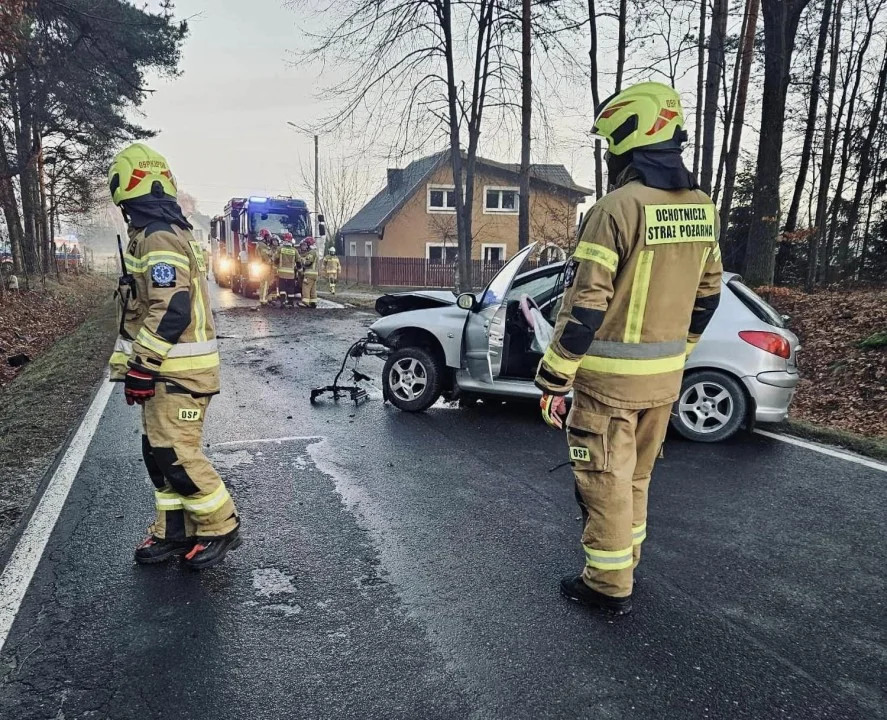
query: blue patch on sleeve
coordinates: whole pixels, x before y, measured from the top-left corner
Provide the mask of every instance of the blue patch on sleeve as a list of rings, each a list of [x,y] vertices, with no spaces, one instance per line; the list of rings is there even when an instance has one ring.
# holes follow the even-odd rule
[[[151,269],[151,277],[153,286],[159,288],[168,288],[175,287],[176,283],[176,270],[174,266],[166,263],[158,263]]]

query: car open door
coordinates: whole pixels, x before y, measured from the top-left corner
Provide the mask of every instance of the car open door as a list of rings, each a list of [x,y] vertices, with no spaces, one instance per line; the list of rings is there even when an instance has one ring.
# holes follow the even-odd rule
[[[468,316],[464,330],[463,347],[466,365],[470,374],[477,382],[492,383],[494,377],[498,375],[501,367],[505,332],[506,297],[515,279],[536,244],[532,243],[512,257],[492,280],[480,296],[476,307]]]

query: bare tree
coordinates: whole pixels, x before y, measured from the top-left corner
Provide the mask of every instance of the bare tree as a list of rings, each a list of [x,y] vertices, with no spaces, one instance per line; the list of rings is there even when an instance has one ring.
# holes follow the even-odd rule
[[[792,57],[800,17],[810,0],[762,0],[765,48],[764,81],[762,97],[761,132],[758,153],[752,215],[746,252],[744,276],[752,285],[770,285],[773,279],[776,243],[779,226],[781,161],[785,121],[785,112]]]
[[[530,234],[529,202],[530,198],[530,169],[532,102],[532,63],[531,0],[522,0],[521,35],[522,39],[521,86],[521,146],[519,194],[519,247],[524,248],[529,244]]]
[[[344,155],[336,158],[328,158],[321,161],[319,173],[319,187],[315,188],[315,169],[309,160],[300,157],[298,163],[298,189],[290,190],[295,194],[305,193],[312,196],[316,193],[319,201],[318,212],[324,215],[328,234],[334,242],[338,242],[340,229],[364,204],[369,194],[370,184],[369,172],[366,166]],[[337,247],[337,251],[344,251],[343,247]]]
[[[815,131],[817,124],[819,106],[820,86],[829,26],[832,20],[832,0],[825,0],[820,23],[815,57],[810,84],[809,106],[800,166],[791,203],[785,223],[785,230],[790,232],[795,230],[802,197],[804,193]]]
[[[601,102],[599,90],[598,39],[598,28],[596,4],[595,0],[587,0],[588,8],[590,44],[589,54],[590,62],[590,85],[593,107],[593,112],[597,112]],[[596,199],[600,199],[604,193],[603,178],[603,168],[602,145],[601,140],[596,137],[594,141],[595,189]]]
[[[695,124],[693,167],[695,176],[699,177],[701,155],[702,139],[704,94],[705,90],[705,48],[706,26],[706,14],[709,0],[699,0],[699,19],[697,43],[697,72]]]
[[[700,174],[700,184],[703,190],[710,193],[712,189],[712,181],[714,169],[714,153],[720,78],[724,68],[725,56],[724,48],[729,7],[729,0],[714,0],[713,5],[711,31],[709,42],[706,75],[703,121],[702,152]]]
[[[848,215],[839,248],[838,263],[842,275],[846,277],[852,274],[849,261],[851,240],[859,220],[860,210],[863,194],[871,173],[874,147],[884,105],[885,91],[887,87],[887,53],[882,59],[873,101],[871,106],[868,127],[862,139],[859,149],[859,166],[854,195],[849,208]]]
[[[722,227],[726,228],[728,224],[732,205],[741,140],[745,117],[745,110],[754,50],[754,42],[757,28],[760,0],[747,0],[744,30],[740,45],[740,54],[738,65],[740,69],[738,81],[736,85],[736,100],[732,118],[732,127],[729,132],[730,144],[725,160],[725,172],[724,189],[720,213]]]
[[[808,291],[812,291],[817,276],[819,246],[822,239],[826,220],[828,197],[834,160],[833,137],[833,117],[839,59],[841,44],[841,19],[844,0],[837,0],[831,30],[831,41],[825,118],[819,186],[815,219],[815,228],[809,239],[808,246],[808,264],[805,287]]]

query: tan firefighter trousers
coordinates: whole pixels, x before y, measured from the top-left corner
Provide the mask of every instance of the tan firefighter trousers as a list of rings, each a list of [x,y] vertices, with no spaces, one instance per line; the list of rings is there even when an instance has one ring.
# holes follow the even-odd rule
[[[672,404],[652,408],[631,410],[611,407],[587,395],[577,392],[567,421],[569,449],[574,471],[576,496],[585,520],[582,543],[586,559],[583,579],[592,589],[610,596],[623,597],[632,594],[633,572],[639,561],[641,545],[646,536],[647,502],[651,473],[665,437]]]
[[[302,282],[302,302],[307,305],[314,306],[317,304],[317,294],[316,290],[317,278],[317,274],[310,274],[306,272]]]
[[[156,521],[148,530],[157,538],[180,540],[197,536],[209,537],[227,534],[238,526],[238,518],[234,504],[222,480],[201,450],[204,416],[210,400],[209,396],[195,396],[174,385],[158,382],[155,387],[156,395],[143,404],[143,458],[150,477],[155,487]]]

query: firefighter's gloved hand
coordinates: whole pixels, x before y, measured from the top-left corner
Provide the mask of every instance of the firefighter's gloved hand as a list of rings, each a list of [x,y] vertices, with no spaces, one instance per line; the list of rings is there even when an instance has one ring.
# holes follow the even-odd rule
[[[558,430],[563,429],[563,422],[567,412],[566,400],[565,396],[559,396],[543,394],[540,403],[543,418],[548,425]]]
[[[138,404],[142,405],[147,400],[155,395],[155,376],[134,369],[130,369],[125,376],[124,383],[124,393],[128,405]]]

